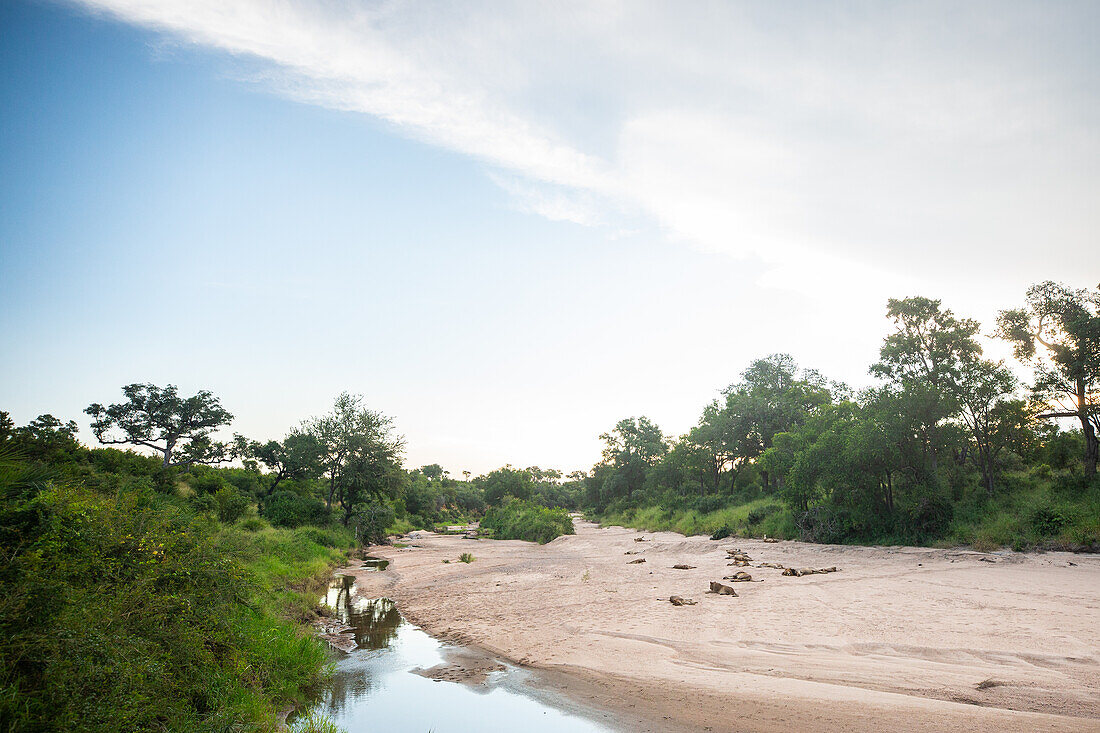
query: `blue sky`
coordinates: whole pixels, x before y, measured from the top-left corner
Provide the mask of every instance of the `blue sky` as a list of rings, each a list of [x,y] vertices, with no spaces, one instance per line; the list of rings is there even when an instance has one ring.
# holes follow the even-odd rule
[[[506,463],[581,468],[598,458],[598,434],[624,415],[648,414],[673,434],[688,430],[705,403],[756,357],[782,350],[834,377],[861,385],[885,330],[885,297],[924,293],[989,323],[997,308],[1016,305],[1028,283],[1052,277],[1081,288],[1097,280],[1098,169],[1097,6],[1092,4],[902,5],[808,4],[783,12],[736,4],[698,4],[685,16],[672,5],[562,4],[551,11],[527,5],[348,4],[91,0],[81,3],[8,2],[0,6],[0,328],[10,355],[0,367],[0,404],[21,423],[44,411],[83,422],[82,407],[116,398],[120,385],[141,380],[213,390],[238,417],[234,429],[256,438],[277,437],[348,389],[391,416],[408,439],[408,462],[479,472]]]

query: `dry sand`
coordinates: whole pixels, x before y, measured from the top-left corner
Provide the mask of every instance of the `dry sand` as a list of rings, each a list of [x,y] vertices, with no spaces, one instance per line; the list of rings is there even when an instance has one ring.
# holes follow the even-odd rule
[[[650,533],[578,522],[577,533],[543,546],[517,541],[478,541],[428,534],[406,548],[378,547],[371,552],[394,561],[384,573],[357,573],[360,594],[394,598],[405,617],[434,635],[537,670],[540,683],[584,705],[611,712],[621,730],[674,731],[1100,731],[1100,555],[994,553],[902,547],[870,548],[735,539],[718,541],[666,532]],[[778,569],[728,567],[725,548],[739,548],[757,563],[840,568],[833,574],[783,578]],[[707,593],[709,582],[743,569],[765,582],[735,583],[738,598]],[[674,594],[697,600],[697,605],[674,607],[667,599]],[[462,551],[476,555],[469,565],[456,560]],[[677,563],[697,566],[690,570],[671,569]]]

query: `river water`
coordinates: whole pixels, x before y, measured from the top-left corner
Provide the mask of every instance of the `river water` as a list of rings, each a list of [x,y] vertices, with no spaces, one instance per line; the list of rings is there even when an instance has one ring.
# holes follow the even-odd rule
[[[491,672],[484,683],[476,685],[430,679],[415,672],[446,663],[445,651],[454,650],[403,619],[395,604],[387,598],[365,599],[356,596],[352,577],[336,576],[322,601],[345,623],[353,627],[357,648],[346,654],[334,651],[335,675],[317,708],[350,733],[383,732],[391,733],[467,733],[471,731],[542,733],[610,733],[610,728],[536,698],[522,683],[528,672],[503,664],[503,670]]]

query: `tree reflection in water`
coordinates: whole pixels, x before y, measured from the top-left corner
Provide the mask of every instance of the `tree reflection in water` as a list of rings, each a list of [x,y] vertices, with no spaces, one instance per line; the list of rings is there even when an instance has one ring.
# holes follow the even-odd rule
[[[385,650],[395,639],[403,620],[394,602],[387,598],[368,599],[355,597],[354,577],[350,576],[336,576],[331,583],[325,596],[321,600],[321,604],[330,608],[341,621],[354,628],[354,639],[359,647],[350,654],[360,654],[364,650]],[[359,666],[351,666],[338,662],[333,676],[328,687],[328,705],[331,712],[338,712],[358,698],[371,692],[375,682],[369,669]],[[341,652],[340,661],[350,661]]]
[[[474,686],[439,681],[417,673],[445,663],[444,645],[414,625],[404,621],[391,599],[357,599],[353,576],[337,576],[321,601],[352,629],[359,647],[346,654],[333,652],[333,678],[314,707],[350,733],[382,731],[484,731],[488,733],[514,733],[517,729],[530,733],[607,733],[607,729],[594,721],[553,708],[512,685],[491,684]]]

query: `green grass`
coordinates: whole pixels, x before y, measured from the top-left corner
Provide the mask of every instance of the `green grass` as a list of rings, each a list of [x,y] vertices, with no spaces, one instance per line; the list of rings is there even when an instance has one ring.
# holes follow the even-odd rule
[[[406,519],[399,518],[394,520],[393,524],[385,530],[386,536],[393,536],[391,535],[402,536],[418,528]]]
[[[731,536],[756,537],[767,536],[788,539],[797,538],[798,534],[791,513],[774,499],[764,498],[707,512],[692,510],[669,510],[659,506],[649,506],[602,514],[597,518],[603,526],[620,525],[650,531],[672,531],[687,535],[712,535],[722,529],[728,529]]]
[[[1061,486],[1055,482],[1039,479],[1028,473],[1022,472],[1008,476],[1011,488],[988,498],[979,492],[957,503],[954,517],[947,535],[940,544],[949,545],[967,544],[984,551],[1006,548],[1024,550],[1036,548],[1070,550],[1083,550],[1100,546],[1100,493],[1092,490]]]
[[[323,645],[296,621],[309,615],[333,565],[344,560],[353,540],[345,531],[306,527],[293,530],[223,525],[207,516],[193,514],[183,499],[139,491],[104,494],[65,483],[25,486],[8,483],[0,510],[0,546],[6,559],[0,574],[0,731],[115,731],[119,730],[274,731],[276,707],[306,700],[309,691],[321,682],[328,658]]]
[[[462,553],[459,557],[460,562],[468,564],[473,562],[476,558],[472,554],[468,553]]]
[[[316,711],[312,711],[306,715],[295,720],[289,727],[291,733],[346,733],[344,729],[337,725],[330,719],[322,713]]]
[[[1035,470],[1010,473],[1003,476],[1003,486],[990,498],[981,487],[974,487],[952,501],[953,515],[945,530],[939,535],[922,539],[928,544],[944,547],[966,545],[985,551],[1007,548],[1018,550],[1036,549],[1093,550],[1100,546],[1100,490],[1083,486],[1079,477],[1050,475],[1049,471]],[[720,530],[727,530],[730,536],[800,539],[794,513],[776,498],[762,498],[750,502],[735,504],[707,512],[685,509],[672,510],[655,505],[606,512],[594,517],[603,525],[620,525],[650,531],[672,531],[687,535],[713,535]],[[901,544],[914,542],[913,537],[882,533],[850,537],[842,541],[863,544]]]

